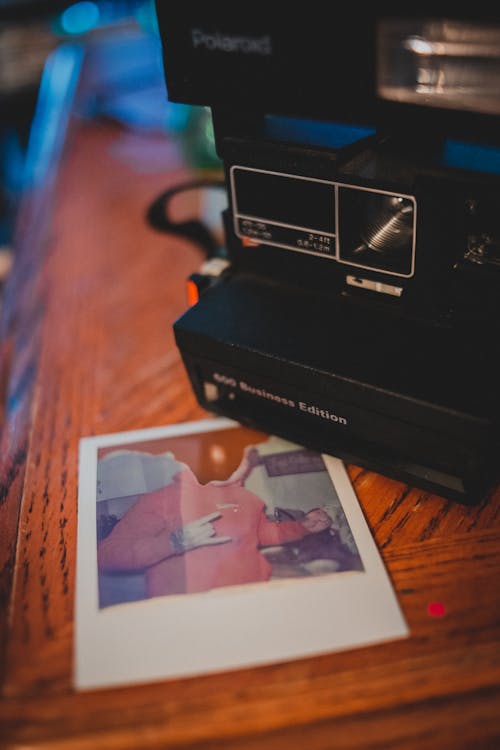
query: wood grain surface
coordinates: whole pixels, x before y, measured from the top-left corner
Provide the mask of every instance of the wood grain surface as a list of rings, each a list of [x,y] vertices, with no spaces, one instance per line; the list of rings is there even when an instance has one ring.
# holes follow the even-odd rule
[[[93,749],[150,748],[324,749],[337,748],[495,748],[500,746],[500,547],[498,490],[475,507],[463,507],[354,466],[347,467],[353,486],[384,559],[411,632],[408,639],[264,667],[127,688],[76,693],[72,687],[73,616],[77,517],[78,442],[80,437],[186,421],[208,416],[196,404],[174,343],[171,324],[185,308],[184,280],[201,262],[200,250],[183,240],[154,232],[145,222],[146,207],[159,192],[192,176],[177,153],[172,169],[140,172],[119,156],[116,146],[126,136],[116,125],[74,122],[54,191],[40,199],[27,198],[21,216],[20,244],[2,309],[0,382],[4,390],[0,467],[1,653],[3,686],[0,707],[0,747]],[[434,601],[445,605],[444,616],[430,616],[427,606]],[[165,138],[165,148],[174,152],[178,146]]]

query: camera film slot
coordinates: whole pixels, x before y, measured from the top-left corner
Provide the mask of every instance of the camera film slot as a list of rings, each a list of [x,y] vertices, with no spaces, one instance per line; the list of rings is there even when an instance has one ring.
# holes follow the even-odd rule
[[[244,167],[232,166],[230,176],[235,234],[247,244],[261,243],[311,254],[334,258],[336,251],[335,183],[319,179]]]

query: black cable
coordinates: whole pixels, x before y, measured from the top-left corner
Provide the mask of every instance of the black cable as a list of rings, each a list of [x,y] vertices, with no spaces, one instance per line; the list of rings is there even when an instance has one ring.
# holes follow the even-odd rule
[[[174,234],[188,239],[201,246],[208,258],[221,254],[216,239],[207,227],[200,221],[193,219],[181,222],[174,222],[169,216],[169,209],[171,200],[180,193],[195,189],[205,189],[209,188],[226,189],[224,180],[209,179],[205,178],[182,183],[167,190],[158,196],[148,208],[146,218],[151,227],[159,231]]]

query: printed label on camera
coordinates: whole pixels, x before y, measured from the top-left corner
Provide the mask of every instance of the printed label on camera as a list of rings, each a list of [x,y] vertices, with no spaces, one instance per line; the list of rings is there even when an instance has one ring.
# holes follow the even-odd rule
[[[304,229],[285,227],[266,221],[237,217],[237,234],[242,239],[247,239],[304,252],[334,257],[335,253],[335,236]]]
[[[235,377],[218,371],[211,372],[210,379],[204,381],[204,395],[208,403],[225,399],[234,400],[240,394],[285,407],[302,414],[319,418],[345,427],[348,423],[347,417],[336,413],[331,406],[327,408],[321,405],[295,397],[291,397],[276,390],[251,384],[244,378]]]

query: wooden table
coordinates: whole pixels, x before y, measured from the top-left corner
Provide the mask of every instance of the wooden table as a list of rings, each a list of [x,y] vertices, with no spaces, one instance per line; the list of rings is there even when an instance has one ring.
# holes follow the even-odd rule
[[[158,154],[171,155],[170,168],[138,173],[123,156],[130,136],[114,124],[74,121],[55,180],[26,196],[20,213],[16,263],[2,302],[0,390],[4,407],[0,441],[0,527],[2,700],[0,704],[0,746],[8,748],[212,748],[265,749],[398,748],[500,748],[500,605],[499,490],[474,508],[463,507],[353,466],[347,467],[356,492],[386,564],[411,631],[409,639],[270,666],[141,686],[77,694],[72,687],[72,664],[78,450],[79,437],[191,420],[207,416],[196,404],[172,337],[172,322],[185,308],[184,279],[199,266],[201,254],[190,242],[154,232],[144,219],[147,206],[160,191],[193,175],[167,136],[157,142]],[[445,615],[432,616],[431,602],[443,603]]]

